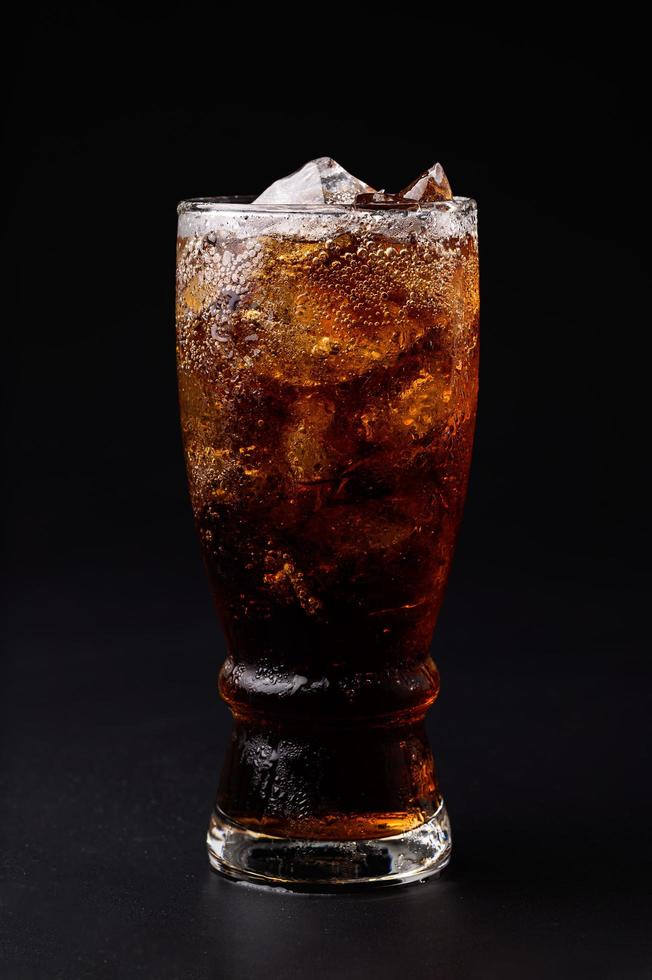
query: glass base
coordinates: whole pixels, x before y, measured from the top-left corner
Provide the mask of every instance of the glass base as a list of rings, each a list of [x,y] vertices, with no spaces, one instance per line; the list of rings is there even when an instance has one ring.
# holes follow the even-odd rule
[[[334,890],[355,887],[373,887],[405,884],[438,875],[449,863],[451,850],[451,828],[443,801],[436,813],[424,824],[402,834],[375,839],[348,841],[327,841],[277,837],[251,831],[237,824],[216,807],[211,818],[207,839],[209,861],[214,869],[230,878],[292,889]]]

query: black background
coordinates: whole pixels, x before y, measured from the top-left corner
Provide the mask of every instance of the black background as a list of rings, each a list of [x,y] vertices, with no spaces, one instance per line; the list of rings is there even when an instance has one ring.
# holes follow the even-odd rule
[[[27,9],[3,42],[7,104],[3,299],[6,618],[8,643],[2,670],[3,975],[10,977],[397,977],[641,977],[649,975],[649,672],[647,657],[643,466],[648,448],[637,431],[646,384],[642,216],[647,186],[642,160],[644,54],[635,27],[569,34],[558,25],[473,27],[406,10],[387,23],[322,6],[262,23],[250,9],[231,19],[216,8],[163,13],[95,4]],[[366,897],[298,896],[231,884],[209,872],[202,842],[229,722],[214,685],[224,648],[205,583],[186,494],[176,406],[173,324],[175,204],[188,195],[255,192],[312,157],[328,154],[373,185],[397,189],[440,158],[456,191],[479,200],[483,307],[480,415],[467,511],[446,601],[433,646],[444,688],[428,722],[455,834],[454,862],[439,881]]]

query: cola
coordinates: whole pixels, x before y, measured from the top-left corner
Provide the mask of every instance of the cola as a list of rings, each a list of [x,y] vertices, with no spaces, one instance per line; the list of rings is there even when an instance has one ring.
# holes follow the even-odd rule
[[[438,693],[440,678],[428,651],[448,574],[466,490],[476,409],[478,354],[478,258],[474,203],[442,196],[442,181],[426,174],[412,199],[353,184],[346,203],[346,181],[337,174],[338,203],[305,204],[305,173],[302,204],[280,204],[278,187],[271,204],[203,200],[181,204],[177,264],[177,351],[182,428],[193,510],[212,589],[229,648],[218,685],[236,720],[208,840],[214,865],[230,874],[285,882],[400,879],[442,863],[414,857],[410,834],[447,834],[447,824],[422,719]],[[401,873],[391,846],[376,843],[399,840],[410,859]],[[336,186],[330,164],[327,187]]]

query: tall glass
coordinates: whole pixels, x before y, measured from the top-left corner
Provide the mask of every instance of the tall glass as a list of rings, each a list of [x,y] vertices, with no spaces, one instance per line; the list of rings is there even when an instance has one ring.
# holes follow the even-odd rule
[[[449,201],[377,210],[324,206],[260,206],[238,199],[200,199],[180,203],[177,262],[177,346],[181,414],[189,484],[197,529],[229,652],[219,676],[219,691],[234,715],[234,729],[208,834],[209,858],[215,868],[234,877],[299,887],[402,883],[439,872],[450,859],[450,829],[424,727],[425,713],[438,695],[439,679],[429,648],[450,565],[467,484],[477,397],[478,339],[478,265],[475,203],[463,197]]]

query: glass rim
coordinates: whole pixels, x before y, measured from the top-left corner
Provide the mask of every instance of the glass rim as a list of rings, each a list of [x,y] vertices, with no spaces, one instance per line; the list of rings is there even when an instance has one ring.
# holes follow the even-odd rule
[[[417,208],[400,208],[382,209],[357,208],[353,205],[303,204],[255,204],[255,195],[233,195],[229,196],[201,197],[184,199],[178,202],[177,214],[222,212],[226,214],[250,213],[265,214],[331,215],[370,214],[400,216],[437,211],[462,215],[471,213],[477,209],[477,203],[473,198],[455,195],[452,199],[418,204]]]

